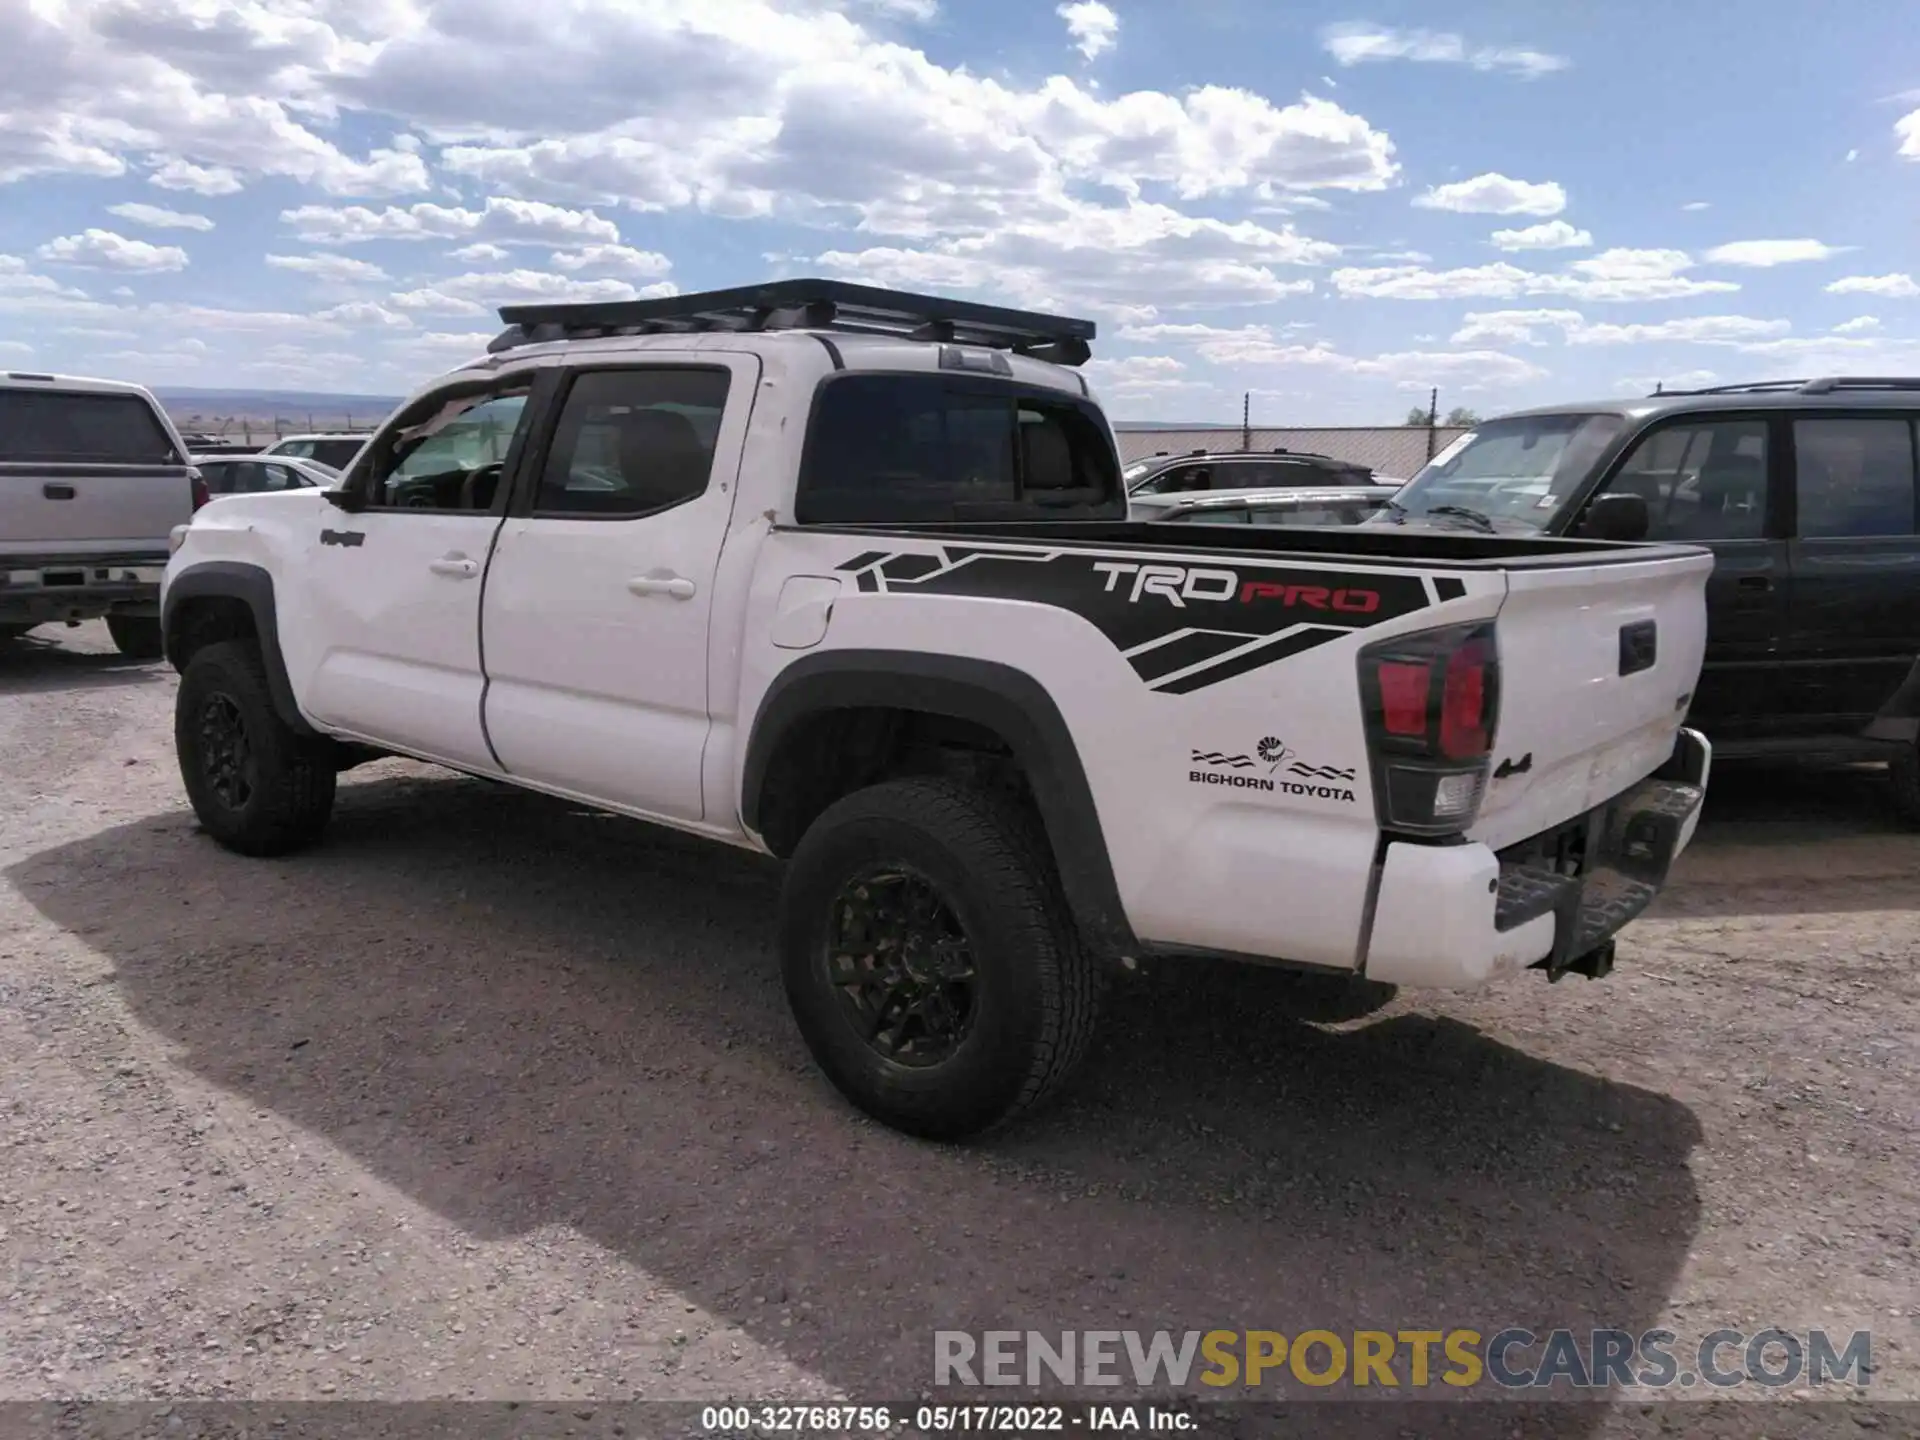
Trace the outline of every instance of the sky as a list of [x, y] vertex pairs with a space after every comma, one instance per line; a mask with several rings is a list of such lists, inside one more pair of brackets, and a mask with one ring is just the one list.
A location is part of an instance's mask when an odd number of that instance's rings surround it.
[[133, 379], [151, 385], [401, 394], [474, 356], [498, 330], [497, 306], [531, 299], [632, 298], [817, 274], [1068, 313], [1098, 322], [1089, 377], [1115, 419], [1238, 423], [1244, 393], [1259, 424], [1395, 424], [1429, 395], [1483, 412], [1680, 386], [1817, 374], [1920, 374], [1920, 15], [1909, 0], [1843, 4], [1518, 0], [1322, 3], [1312, 0], [227, 0], [7, 0], [0, 4], [0, 367]]

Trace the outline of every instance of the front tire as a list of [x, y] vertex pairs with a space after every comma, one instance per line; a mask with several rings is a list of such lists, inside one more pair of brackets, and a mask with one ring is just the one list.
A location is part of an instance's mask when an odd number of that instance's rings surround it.
[[156, 660], [164, 657], [164, 641], [161, 622], [158, 618], [117, 615], [106, 616], [107, 629], [118, 651], [127, 658], [144, 661]]
[[301, 849], [317, 840], [330, 818], [336, 787], [335, 770], [322, 744], [296, 734], [275, 711], [261, 655], [252, 641], [222, 641], [195, 652], [182, 677], [176, 706], [175, 739], [181, 774], [192, 806], [204, 829], [223, 847], [251, 856], [275, 856]]
[[960, 1140], [1006, 1122], [1056, 1092], [1084, 1054], [1096, 1023], [1098, 978], [1065, 906], [1039, 824], [1024, 811], [979, 789], [943, 780], [905, 779], [881, 784], [840, 799], [810, 826], [791, 859], [782, 894], [781, 945], [786, 991], [803, 1039], [828, 1078], [858, 1108], [895, 1129], [934, 1140]]

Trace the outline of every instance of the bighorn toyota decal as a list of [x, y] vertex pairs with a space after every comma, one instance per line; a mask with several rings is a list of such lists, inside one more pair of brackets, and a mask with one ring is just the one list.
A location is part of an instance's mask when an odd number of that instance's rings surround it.
[[1068, 609], [1090, 621], [1119, 649], [1148, 687], [1162, 694], [1186, 694], [1304, 652], [1347, 633], [1425, 609], [1433, 602], [1428, 586], [1417, 573], [1311, 568], [1236, 558], [1230, 566], [1165, 564], [1086, 548], [940, 547], [914, 552], [865, 551], [837, 567], [867, 593], [960, 595], [1020, 600]]
[[1357, 771], [1352, 767], [1306, 764], [1278, 737], [1266, 736], [1257, 743], [1252, 754], [1191, 749], [1189, 783], [1281, 793], [1352, 803], [1357, 800], [1352, 788]]

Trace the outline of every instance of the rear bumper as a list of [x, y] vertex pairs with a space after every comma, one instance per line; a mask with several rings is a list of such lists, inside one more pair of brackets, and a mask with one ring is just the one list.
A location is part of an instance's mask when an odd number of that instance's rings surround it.
[[1384, 858], [1364, 972], [1368, 978], [1392, 984], [1457, 988], [1476, 986], [1524, 968], [1542, 968], [1552, 980], [1570, 972], [1599, 976], [1611, 968], [1613, 936], [1649, 906], [1666, 883], [1671, 864], [1695, 834], [1711, 765], [1711, 746], [1697, 731], [1681, 730], [1672, 756], [1659, 772], [1580, 817], [1497, 853], [1480, 844], [1437, 846], [1391, 843]]
[[41, 623], [93, 618], [111, 613], [158, 615], [159, 594], [167, 562], [165, 554], [115, 554], [68, 556], [0, 556], [0, 624]]

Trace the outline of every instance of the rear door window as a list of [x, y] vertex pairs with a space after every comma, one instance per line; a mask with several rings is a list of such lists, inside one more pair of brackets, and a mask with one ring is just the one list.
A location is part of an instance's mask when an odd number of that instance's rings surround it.
[[802, 523], [872, 524], [1004, 519], [1041, 515], [1063, 518], [1120, 517], [1126, 512], [1116, 456], [1096, 412], [1068, 398], [1009, 384], [939, 375], [855, 375], [829, 380], [822, 388], [810, 426], [796, 512]]
[[0, 390], [0, 462], [29, 463], [170, 464], [179, 462], [173, 445], [152, 406], [140, 395], [26, 390]]
[[1912, 424], [1906, 417], [1796, 419], [1793, 428], [1797, 478], [1798, 534], [1803, 538], [1906, 536], [1915, 534], [1915, 462]]

